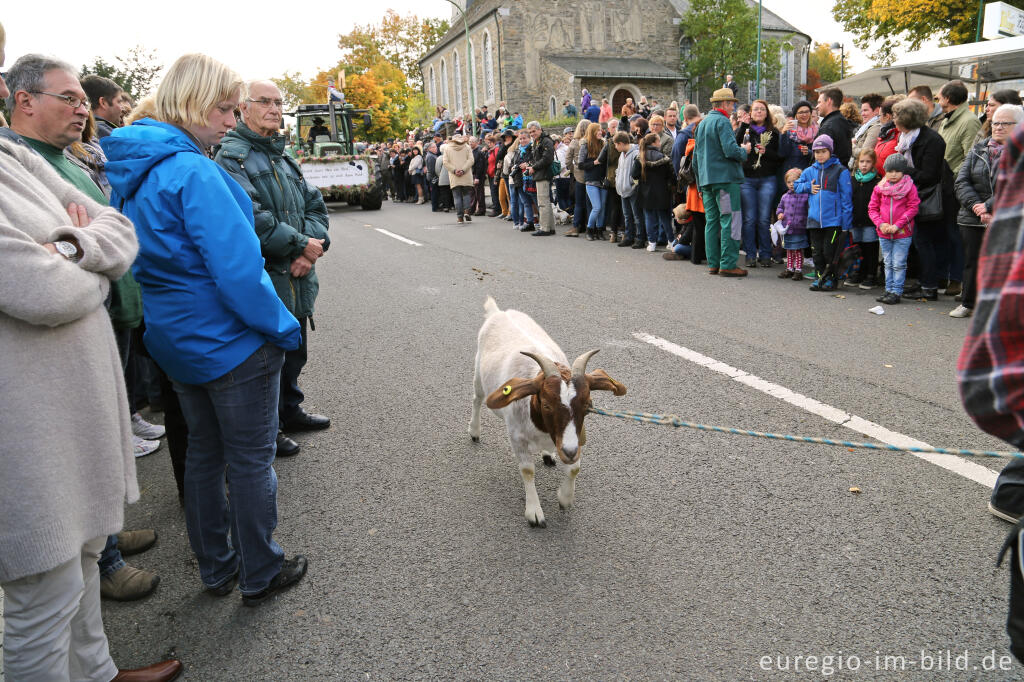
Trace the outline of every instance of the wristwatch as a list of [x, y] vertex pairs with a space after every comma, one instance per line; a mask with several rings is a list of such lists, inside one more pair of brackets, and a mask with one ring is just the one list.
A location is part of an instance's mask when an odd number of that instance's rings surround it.
[[81, 259], [81, 255], [78, 248], [70, 242], [66, 241], [56, 241], [53, 244], [59, 254], [68, 260], [73, 263], [78, 263]]

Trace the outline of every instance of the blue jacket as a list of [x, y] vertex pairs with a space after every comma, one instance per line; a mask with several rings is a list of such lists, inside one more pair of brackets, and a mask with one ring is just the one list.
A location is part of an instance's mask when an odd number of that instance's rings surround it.
[[[810, 194], [807, 227], [812, 229], [841, 227], [845, 231], [851, 230], [853, 210], [851, 177], [849, 171], [834, 155], [823, 164], [816, 162], [804, 170], [794, 186], [794, 192]], [[811, 183], [820, 185], [821, 189], [817, 194], [811, 194]]]
[[674, 140], [671, 156], [671, 160], [673, 168], [675, 174], [678, 174], [682, 159], [685, 155], [686, 145], [691, 138], [692, 140], [695, 124], [691, 123], [680, 130]]
[[255, 230], [252, 203], [243, 189], [219, 166], [207, 158], [184, 132], [170, 124], [144, 119], [128, 127], [119, 128], [100, 142], [108, 158], [107, 173], [114, 191], [110, 202], [135, 224], [140, 250], [132, 270], [143, 289], [143, 307], [147, 327], [144, 339], [150, 354], [171, 377], [186, 384], [201, 384], [224, 376], [268, 341], [286, 350], [298, 348], [301, 338], [299, 323], [279, 299], [266, 272]]
[[600, 116], [600, 108], [597, 104], [592, 104], [585, 108], [583, 113], [583, 117], [590, 121], [594, 123], [598, 123]]

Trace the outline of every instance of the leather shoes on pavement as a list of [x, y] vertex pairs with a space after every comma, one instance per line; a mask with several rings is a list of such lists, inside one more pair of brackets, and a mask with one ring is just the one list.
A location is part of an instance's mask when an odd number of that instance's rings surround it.
[[168, 682], [178, 677], [182, 671], [183, 667], [181, 662], [175, 659], [169, 659], [143, 668], [128, 670], [120, 670], [112, 682]]
[[242, 601], [244, 606], [257, 606], [268, 599], [278, 592], [298, 582], [307, 573], [308, 561], [303, 555], [297, 555], [292, 559], [285, 559], [282, 564], [281, 570], [271, 581], [267, 588], [257, 593], [250, 595], [242, 594]]
[[742, 268], [736, 267], [737, 268], [725, 269], [720, 269], [719, 276], [726, 277], [745, 277], [748, 275], [748, 271]]
[[297, 455], [300, 450], [300, 445], [292, 439], [282, 433], [279, 432], [276, 443], [277, 443], [276, 457], [291, 457]]
[[312, 414], [302, 411], [295, 416], [285, 421], [282, 430], [285, 433], [291, 433], [305, 431], [320, 430], [328, 428], [331, 423], [330, 419], [324, 415]]
[[157, 542], [157, 535], [155, 530], [149, 529], [133, 530], [122, 531], [117, 534], [117, 548], [123, 556], [129, 556], [141, 553], [151, 548]]

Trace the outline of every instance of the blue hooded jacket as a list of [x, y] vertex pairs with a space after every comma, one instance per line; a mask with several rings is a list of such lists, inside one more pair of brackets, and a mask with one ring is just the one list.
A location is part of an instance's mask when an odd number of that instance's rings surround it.
[[127, 127], [119, 128], [100, 142], [109, 160], [106, 169], [113, 191], [111, 203], [135, 224], [140, 249], [132, 271], [142, 288], [146, 331], [144, 339], [150, 354], [171, 377], [186, 384], [202, 384], [223, 376], [268, 342], [287, 350], [298, 348], [301, 338], [299, 323], [279, 299], [266, 272], [254, 226], [252, 202], [244, 191], [222, 168], [206, 157], [184, 132], [172, 125], [145, 118]]
[[[810, 194], [807, 228], [840, 228], [844, 231], [849, 231], [852, 227], [853, 210], [851, 177], [849, 171], [835, 156], [831, 156], [824, 164], [816, 162], [804, 170], [799, 178], [794, 184], [794, 192], [799, 193]], [[818, 184], [821, 188], [817, 194], [811, 194], [811, 184]]]

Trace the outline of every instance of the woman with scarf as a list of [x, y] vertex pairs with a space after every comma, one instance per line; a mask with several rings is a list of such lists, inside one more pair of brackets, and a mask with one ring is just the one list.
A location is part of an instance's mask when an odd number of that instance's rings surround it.
[[769, 267], [771, 263], [772, 245], [770, 237], [771, 211], [776, 205], [776, 174], [783, 160], [780, 154], [780, 135], [769, 114], [769, 105], [763, 100], [757, 100], [752, 104], [750, 123], [742, 123], [736, 131], [736, 142], [741, 145], [746, 141], [754, 146], [743, 165], [744, 179], [741, 189], [741, 196], [743, 220], [742, 235], [743, 248], [746, 254], [746, 267]]
[[812, 121], [813, 105], [807, 101], [799, 101], [792, 110], [792, 119], [788, 121], [783, 131], [791, 144], [787, 145], [789, 153], [782, 162], [782, 173], [792, 168], [805, 169], [813, 163], [811, 147], [818, 134], [818, 125]]
[[895, 150], [899, 134], [893, 119], [893, 106], [904, 99], [906, 95], [898, 94], [885, 99], [880, 109], [879, 119], [880, 125], [878, 138], [874, 147], [877, 161], [876, 168], [879, 174], [884, 174], [884, 162]]
[[910, 167], [907, 172], [916, 186], [920, 202], [912, 244], [918, 252], [920, 272], [920, 290], [914, 289], [904, 292], [906, 297], [929, 301], [937, 301], [938, 279], [938, 265], [941, 249], [946, 248], [946, 230], [941, 202], [946, 200], [945, 194], [951, 198], [953, 180], [951, 171], [945, 160], [946, 143], [939, 133], [926, 126], [930, 112], [924, 103], [914, 98], [907, 98], [895, 104], [893, 110], [894, 123], [899, 133], [893, 154], [900, 154], [906, 159]]
[[986, 230], [992, 219], [994, 186], [997, 169], [1006, 142], [1015, 125], [1024, 119], [1024, 109], [1020, 105], [1004, 104], [998, 107], [987, 122], [992, 132], [991, 136], [977, 143], [968, 154], [958, 173], [955, 185], [955, 193], [960, 206], [957, 221], [964, 244], [965, 261], [962, 304], [949, 313], [951, 317], [962, 318], [970, 317], [973, 311], [977, 288], [975, 275], [981, 246]]

